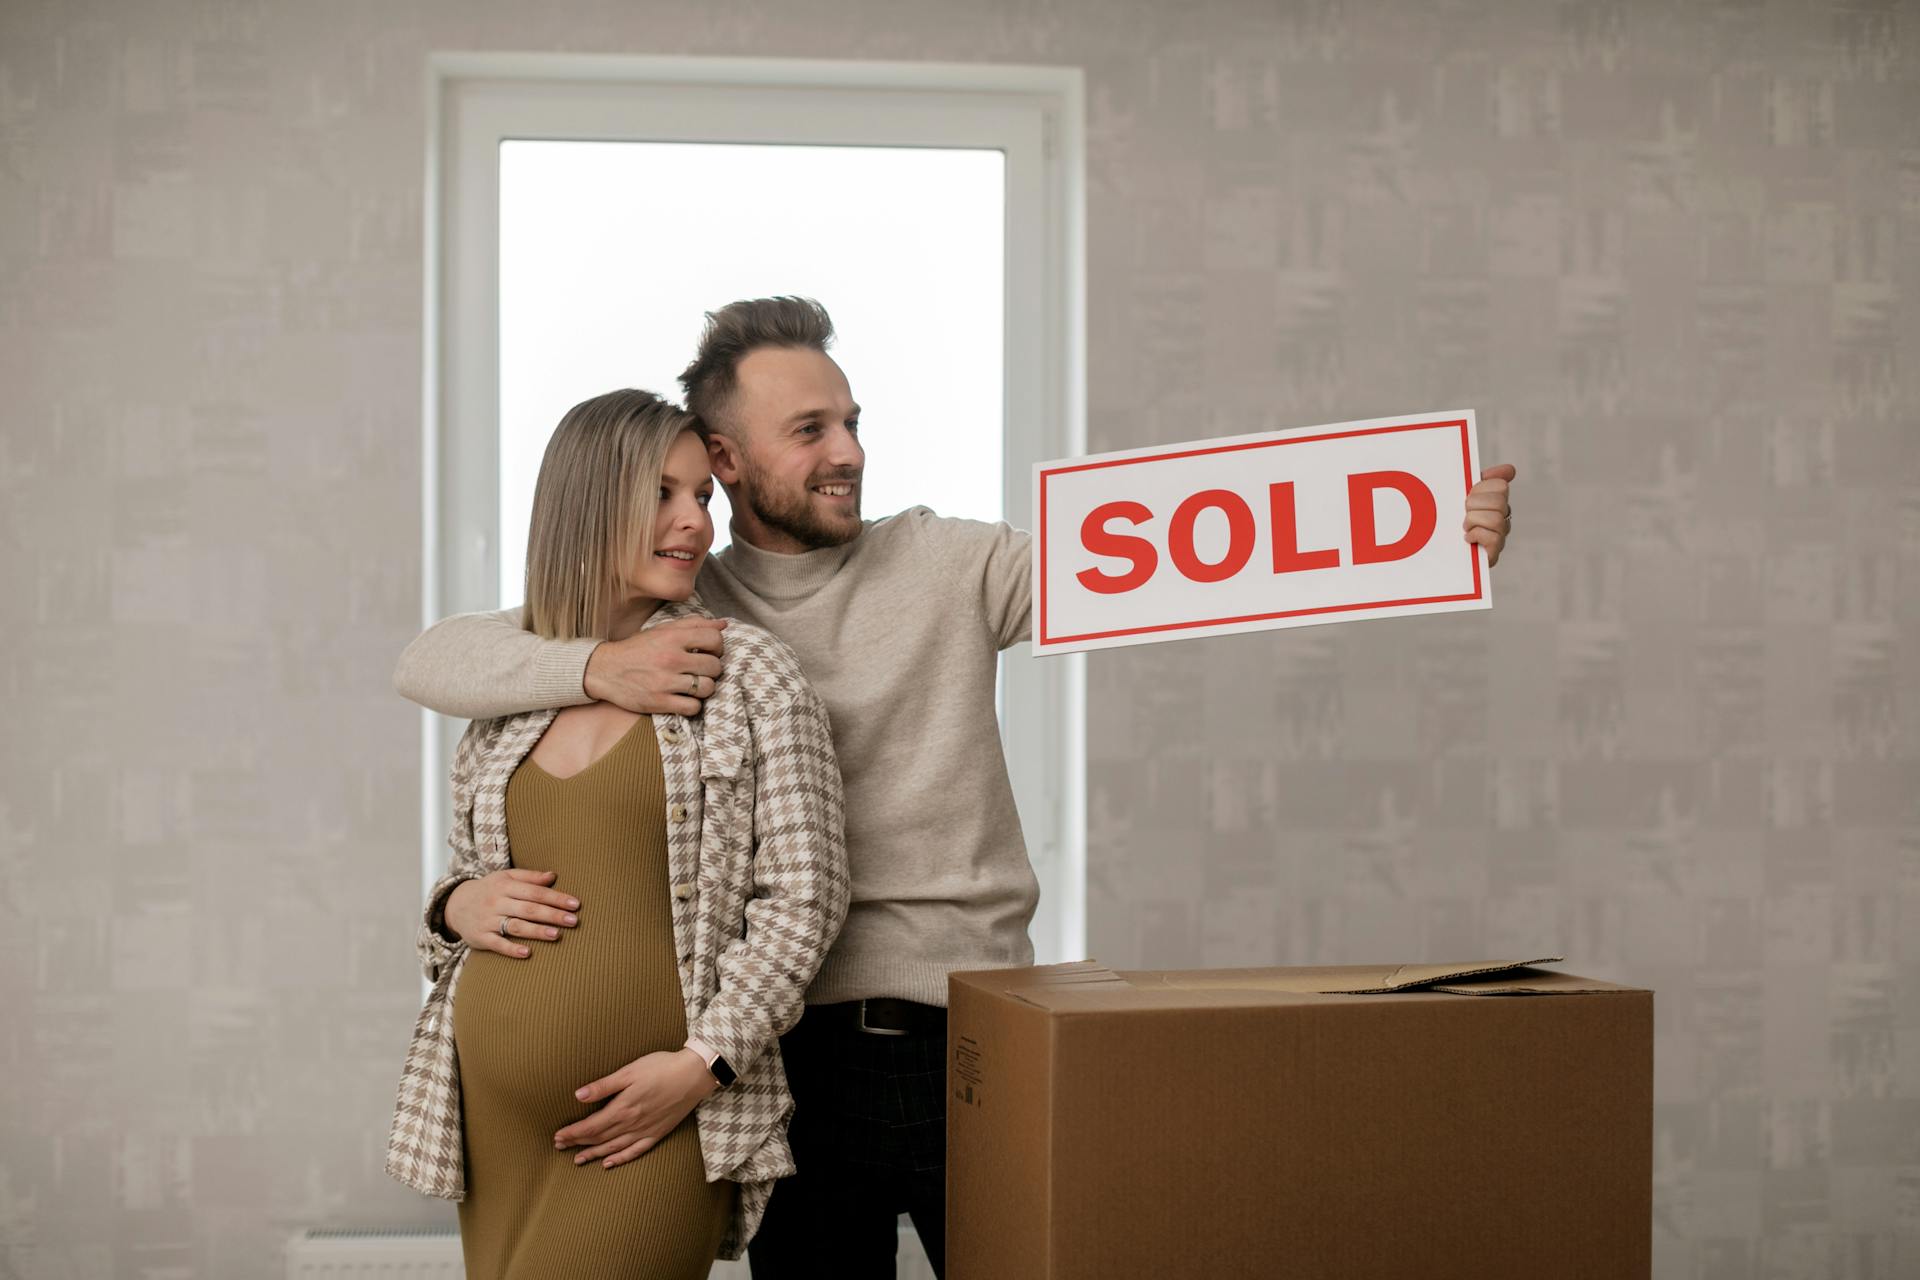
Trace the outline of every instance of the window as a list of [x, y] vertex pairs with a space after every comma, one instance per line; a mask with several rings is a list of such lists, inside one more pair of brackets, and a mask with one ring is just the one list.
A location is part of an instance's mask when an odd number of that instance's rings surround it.
[[[862, 510], [870, 519], [922, 503], [943, 514], [987, 520], [1003, 519], [1004, 156], [999, 150], [508, 140], [500, 153], [500, 601], [521, 600], [527, 516], [545, 443], [564, 410], [587, 396], [629, 384], [679, 399], [677, 378], [694, 350], [704, 312], [733, 299], [789, 292], [820, 299], [836, 319], [834, 351], [862, 407], [861, 438], [871, 455]], [[716, 550], [728, 539], [725, 492], [715, 491]]]
[[[447, 55], [432, 60], [427, 276], [424, 614], [429, 618], [519, 601], [527, 507], [548, 431], [572, 402], [617, 386], [643, 386], [674, 398], [706, 310], [745, 295], [808, 293], [828, 305], [841, 335], [834, 351], [861, 402], [869, 468], [862, 513], [873, 518], [910, 505], [1030, 527], [1033, 464], [1083, 451], [1079, 72], [1047, 68], [574, 56]], [[1002, 657], [1002, 734], [1043, 899], [1032, 932], [1042, 962], [1084, 952], [1082, 658], [1033, 659], [1023, 645]], [[429, 715], [423, 759], [426, 879], [444, 866], [447, 759], [461, 726]], [[917, 293], [941, 300], [904, 326], [899, 319]], [[716, 497], [716, 530], [724, 541], [726, 510]]]

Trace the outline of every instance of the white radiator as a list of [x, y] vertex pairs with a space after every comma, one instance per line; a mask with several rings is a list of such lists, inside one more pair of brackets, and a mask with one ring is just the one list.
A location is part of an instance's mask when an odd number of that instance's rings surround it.
[[[465, 1280], [458, 1230], [439, 1228], [394, 1228], [386, 1229], [307, 1229], [288, 1240], [286, 1280], [335, 1280], [346, 1277], [391, 1280]], [[932, 1280], [933, 1273], [914, 1231], [903, 1221], [898, 1267], [899, 1280]], [[708, 1280], [750, 1280], [749, 1263], [745, 1259], [716, 1262]]]
[[342, 1277], [378, 1277], [397, 1280], [465, 1280], [460, 1240], [457, 1230], [441, 1228], [390, 1228], [386, 1229], [308, 1229], [290, 1238], [286, 1250], [286, 1280], [331, 1280]]
[[[464, 1280], [463, 1261], [458, 1230], [435, 1228], [395, 1228], [387, 1229], [308, 1229], [294, 1236], [287, 1245], [286, 1280], [334, 1280], [347, 1277], [389, 1280]], [[749, 1280], [750, 1270], [746, 1260], [716, 1262], [708, 1280]]]

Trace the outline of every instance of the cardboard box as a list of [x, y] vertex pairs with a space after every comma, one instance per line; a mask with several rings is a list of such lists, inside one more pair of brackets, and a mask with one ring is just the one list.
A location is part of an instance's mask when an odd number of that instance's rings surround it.
[[947, 1272], [951, 1280], [1114, 1280], [1121, 1277], [1241, 1277], [1517, 1280], [1642, 1279], [1651, 1272], [1652, 992], [1531, 968], [1549, 959], [1481, 964], [1116, 973], [1095, 962], [955, 974], [950, 977]]

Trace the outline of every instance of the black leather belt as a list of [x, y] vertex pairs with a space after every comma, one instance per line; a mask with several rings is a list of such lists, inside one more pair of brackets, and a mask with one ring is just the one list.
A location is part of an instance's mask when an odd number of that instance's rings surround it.
[[947, 1026], [947, 1009], [895, 998], [870, 998], [864, 1000], [807, 1006], [803, 1021], [838, 1029], [875, 1035], [900, 1036], [915, 1034], [944, 1034]]

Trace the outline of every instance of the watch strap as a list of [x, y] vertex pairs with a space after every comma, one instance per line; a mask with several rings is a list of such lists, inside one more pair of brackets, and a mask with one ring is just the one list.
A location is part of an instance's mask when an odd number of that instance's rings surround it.
[[703, 1061], [719, 1085], [723, 1088], [733, 1083], [737, 1076], [731, 1065], [719, 1052], [712, 1049], [702, 1041], [689, 1036], [685, 1046]]

